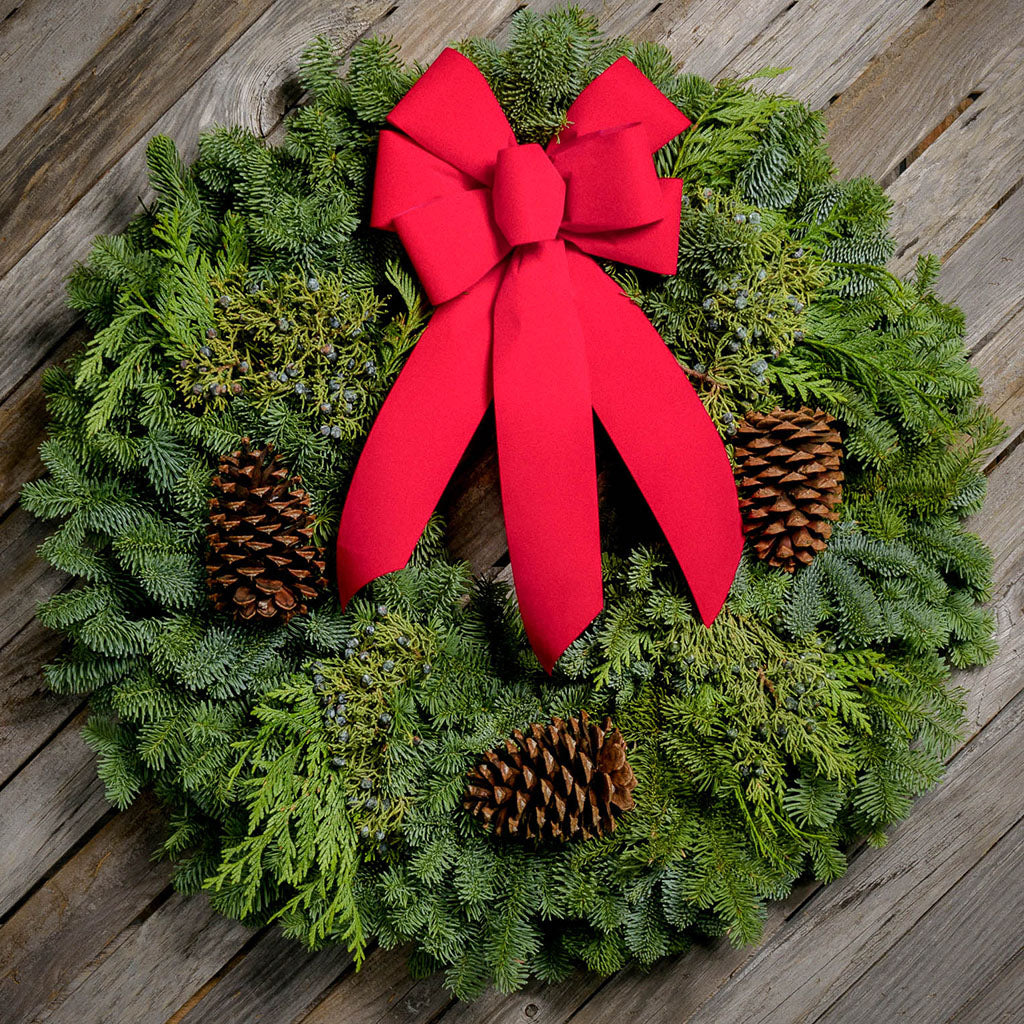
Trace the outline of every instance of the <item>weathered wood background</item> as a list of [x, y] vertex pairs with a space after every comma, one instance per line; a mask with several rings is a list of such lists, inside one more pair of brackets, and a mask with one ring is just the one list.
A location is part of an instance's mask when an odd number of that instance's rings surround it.
[[[857, 851], [846, 878], [826, 889], [809, 886], [771, 911], [761, 948], [738, 952], [721, 943], [664, 963], [647, 976], [631, 970], [605, 980], [583, 975], [561, 985], [454, 1005], [436, 980], [411, 983], [401, 954], [374, 951], [358, 975], [342, 951], [309, 956], [271, 930], [254, 933], [212, 914], [204, 898], [182, 899], [168, 888], [168, 869], [147, 856], [161, 828], [159, 811], [145, 800], [120, 816], [108, 809], [80, 734], [82, 705], [44, 693], [38, 671], [58, 645], [32, 618], [35, 603], [68, 583], [33, 554], [45, 531], [16, 506], [19, 486], [41, 472], [35, 450], [43, 427], [40, 369], [74, 348], [82, 333], [62, 301], [62, 280], [96, 233], [118, 231], [145, 195], [144, 144], [155, 131], [169, 133], [189, 152], [198, 129], [214, 121], [240, 122], [273, 139], [297, 94], [293, 78], [301, 47], [319, 31], [351, 44], [365, 34], [390, 33], [409, 59], [430, 60], [448, 38], [503, 34], [516, 0], [441, 3], [421, 0], [0, 0], [0, 509], [0, 646], [0, 1021], [93, 1024], [472, 1022], [653, 1021], [1018, 1024], [1024, 1020], [1024, 713], [1021, 619], [1024, 597], [1021, 497], [1024, 480], [1024, 189], [1024, 3], [1020, 0], [584, 0], [609, 30], [664, 42], [687, 69], [715, 78], [773, 64], [794, 68], [774, 83], [827, 113], [839, 173], [881, 178], [895, 202], [896, 270], [907, 270], [921, 251], [944, 258], [940, 289], [968, 313], [971, 356], [985, 379], [989, 401], [1010, 426], [1009, 438], [989, 459], [990, 501], [972, 525], [995, 551], [995, 608], [1002, 650], [992, 665], [959, 677], [970, 692], [971, 727], [940, 788], [922, 800], [883, 851]], [[504, 538], [484, 472], [467, 474], [453, 541], [480, 566], [502, 559]]]

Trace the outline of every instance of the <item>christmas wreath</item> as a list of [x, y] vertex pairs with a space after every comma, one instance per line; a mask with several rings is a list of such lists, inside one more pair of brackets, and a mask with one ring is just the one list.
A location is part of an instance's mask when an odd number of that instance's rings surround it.
[[[731, 458], [731, 498], [696, 533], [747, 536], [724, 608], [698, 614], [701, 564], [723, 561], [717, 549], [684, 564], [630, 459], [600, 434], [602, 610], [546, 672], [531, 649], [544, 615], [527, 628], [506, 572], [479, 577], [446, 551], [444, 523], [431, 516], [406, 567], [373, 580], [342, 608], [331, 547], [370, 428], [432, 318], [414, 235], [370, 227], [378, 149], [395, 107], [430, 71], [405, 67], [388, 41], [360, 42], [342, 74], [332, 44], [318, 39], [300, 63], [308, 101], [293, 113], [278, 147], [232, 126], [206, 132], [191, 167], [159, 136], [147, 149], [155, 200], [118, 236], [100, 238], [69, 282], [70, 301], [92, 330], [82, 351], [44, 376], [52, 422], [41, 452], [49, 475], [24, 489], [29, 510], [59, 523], [40, 553], [78, 583], [44, 603], [39, 617], [70, 641], [45, 678], [56, 692], [90, 695], [87, 736], [111, 801], [120, 808], [151, 788], [168, 810], [167, 855], [182, 891], [205, 890], [219, 911], [256, 925], [275, 920], [308, 946], [415, 943], [414, 971], [440, 971], [459, 997], [563, 978], [577, 965], [605, 973], [681, 951], [702, 934], [756, 941], [768, 901], [784, 898], [800, 876], [835, 879], [855, 838], [876, 842], [938, 778], [962, 723], [963, 699], [949, 672], [991, 658], [990, 554], [960, 523], [984, 498], [980, 458], [1000, 434], [963, 350], [963, 315], [932, 293], [939, 263], [925, 257], [907, 282], [887, 273], [889, 200], [874, 182], [834, 180], [821, 115], [745, 83], [677, 73], [665, 48], [601, 35], [592, 17], [570, 8], [544, 16], [518, 12], [507, 45], [469, 38], [445, 59], [484, 77], [522, 148], [570, 138], [585, 118], [566, 111], [601, 73], [617, 67], [641, 90], [655, 86], [687, 130], [651, 135], [654, 162], [671, 209], [675, 272], [586, 256], [655, 328], [714, 425], [701, 459]], [[400, 482], [424, 476], [416, 452], [448, 424], [455, 389], [436, 378], [427, 390], [434, 424], [386, 466], [393, 490], [361, 493], [384, 518], [406, 499]], [[630, 395], [660, 394], [648, 361], [623, 337], [619, 367]], [[578, 604], [574, 584], [557, 571], [545, 597], [553, 611]], [[545, 316], [580, 285], [554, 273], [542, 298]], [[474, 259], [451, 237], [442, 264]], [[684, 465], [696, 449], [690, 435], [677, 438]], [[461, 111], [437, 108], [438, 131]], [[525, 406], [541, 406], [525, 378]]]

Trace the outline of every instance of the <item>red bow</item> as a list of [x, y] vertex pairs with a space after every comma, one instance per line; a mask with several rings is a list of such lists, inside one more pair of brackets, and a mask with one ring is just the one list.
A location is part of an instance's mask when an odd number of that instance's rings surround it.
[[471, 436], [494, 400], [502, 498], [514, 584], [528, 638], [546, 671], [601, 610], [603, 599], [592, 410], [596, 412], [645, 496], [687, 578], [704, 623], [710, 625], [724, 603], [740, 557], [742, 534], [733, 474], [722, 441], [686, 376], [644, 314], [590, 256], [612, 259], [664, 275], [676, 272], [682, 181], [657, 177], [652, 155], [690, 123], [630, 61], [622, 57], [584, 89], [568, 111], [568, 126], [546, 146], [518, 144], [498, 102], [473, 62], [447, 48], [387, 117], [394, 129], [381, 132], [370, 224], [397, 232], [436, 310], [376, 419], [351, 482], [339, 529], [337, 566], [342, 605], [366, 582], [405, 565]]

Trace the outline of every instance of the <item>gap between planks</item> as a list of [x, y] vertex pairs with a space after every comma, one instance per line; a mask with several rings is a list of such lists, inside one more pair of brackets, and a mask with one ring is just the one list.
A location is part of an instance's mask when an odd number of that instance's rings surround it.
[[[858, 71], [865, 47], [882, 48], [916, 11], [920, 0], [835, 1], [828, 18], [810, 19], [780, 0], [692, 0], [680, 16], [674, 5], [666, 5], [637, 23], [635, 7], [627, 0], [610, 3], [586, 0], [584, 6], [603, 15], [608, 32], [628, 31], [664, 42], [678, 60], [685, 56], [687, 69], [713, 78], [722, 73], [744, 74], [772, 61], [773, 55], [807, 54], [799, 69], [776, 81], [777, 89], [791, 88], [812, 106], [824, 101], [829, 86], [842, 85], [853, 61]], [[0, 304], [10, 315], [0, 326], [0, 391], [5, 392], [36, 365], [37, 358], [24, 342], [49, 345], [71, 325], [70, 315], [61, 308], [60, 282], [75, 259], [84, 257], [93, 235], [119, 229], [135, 206], [125, 198], [135, 194], [142, 173], [144, 144], [140, 141], [119, 159], [103, 177], [0, 282]], [[265, 134], [280, 112], [281, 85], [305, 41], [317, 30], [340, 35], [350, 44], [354, 35], [340, 31], [337, 16], [323, 12], [316, 0], [279, 0], [148, 130], [185, 135], [187, 156], [197, 127], [215, 120], [250, 124]], [[386, 28], [401, 41], [407, 59], [426, 59], [451, 30], [443, 11], [419, 2], [394, 7]], [[275, 64], [261, 54], [258, 39], [271, 37], [284, 56]], [[751, 50], [750, 39], [774, 16], [775, 30]], [[847, 59], [816, 63], [815, 46], [827, 53], [841, 52]], [[276, 99], [269, 117], [263, 108], [268, 94]], [[459, 30], [470, 34], [477, 26], [463, 19]], [[515, 7], [502, 0], [503, 18]], [[359, 14], [384, 5], [365, 4]], [[554, 5], [543, 0], [537, 10]]]
[[[1024, 862], [1024, 815], [959, 878], [941, 900], [929, 907], [907, 932], [844, 990], [834, 1003], [817, 1018], [823, 1024], [867, 1024], [877, 1018], [877, 993], [887, 991], [886, 1012], [894, 1018], [934, 1020], [938, 1014], [954, 1016], [977, 992], [982, 991], [1024, 947], [1018, 917], [1006, 913], [1007, 900], [1021, 891], [1020, 865]], [[927, 974], [931, 980], [926, 990], [901, 983], [902, 977], [913, 977]], [[971, 986], [965, 999], [962, 984], [969, 973]]]
[[[1000, 639], [1004, 646], [998, 660], [986, 668], [961, 675], [961, 681], [972, 688], [971, 735], [952, 760], [946, 788], [976, 744], [982, 742], [1008, 700], [1019, 700], [1021, 680], [1015, 666], [1020, 654], [1019, 604], [1024, 586], [1024, 563], [1017, 541], [1013, 515], [1017, 505], [1020, 479], [1024, 477], [1024, 455], [1018, 453], [1014, 464], [997, 475], [993, 496], [983, 515], [1001, 533], [993, 547], [998, 557], [996, 578], [997, 606], [1008, 610], [1000, 612]], [[595, 1024], [606, 1019], [609, 999], [619, 1012], [645, 999], [664, 1000], [664, 1021], [686, 1019], [730, 982], [722, 978], [735, 976], [757, 952], [732, 949], [721, 943], [709, 950], [699, 948], [672, 962], [657, 965], [648, 976], [634, 970], [613, 977], [576, 1011], [571, 1019]], [[784, 929], [823, 899], [840, 899], [854, 882], [860, 857], [854, 856], [846, 879], [825, 888], [808, 885], [784, 904], [772, 906], [762, 951], [770, 948]], [[536, 986], [517, 996], [488, 1000], [486, 1018], [495, 1024], [519, 1021], [525, 1001], [541, 1006], [537, 1019], [546, 1022], [568, 1019], [562, 1012], [565, 994]], [[894, 833], [928, 822], [929, 804], [919, 801], [911, 816]], [[712, 1019], [734, 1021], [728, 1013]], [[940, 788], [922, 800], [934, 799]], [[866, 848], [861, 853], [879, 856]]]
[[[1004, 779], [1024, 776], [1024, 693], [1019, 693], [975, 740], [956, 755], [943, 786], [919, 800], [916, 813], [892, 831], [887, 849], [867, 851], [847, 875], [849, 882], [842, 890], [821, 889], [800, 916], [785, 924], [772, 943], [755, 954], [727, 989], [705, 1004], [692, 1021], [696, 1024], [727, 1020], [734, 1024], [780, 1024], [794, 1020], [816, 1021], [844, 992], [847, 978], [859, 976], [876, 963], [923, 919], [1020, 819], [1024, 810], [1024, 793], [1019, 786], [1006, 787]], [[904, 979], [904, 986], [931, 984], [926, 974]]]

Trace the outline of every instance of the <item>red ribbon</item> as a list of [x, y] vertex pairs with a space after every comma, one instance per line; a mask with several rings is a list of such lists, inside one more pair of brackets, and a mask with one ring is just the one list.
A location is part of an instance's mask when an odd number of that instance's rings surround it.
[[690, 123], [630, 61], [622, 57], [586, 87], [568, 110], [568, 126], [546, 146], [519, 143], [480, 70], [458, 52], [447, 48], [394, 108], [380, 137], [370, 224], [397, 232], [436, 310], [373, 425], [350, 486], [339, 529], [337, 565], [342, 606], [368, 581], [405, 565], [470, 439], [493, 399], [506, 533], [519, 606], [529, 640], [546, 671], [601, 610], [603, 599], [592, 410], [596, 412], [654, 513], [688, 581], [704, 624], [710, 625], [723, 605], [740, 559], [742, 535], [734, 477], [721, 439], [684, 373], [650, 322], [590, 256], [608, 258], [668, 276], [676, 271], [682, 181], [658, 178], [651, 155]]

